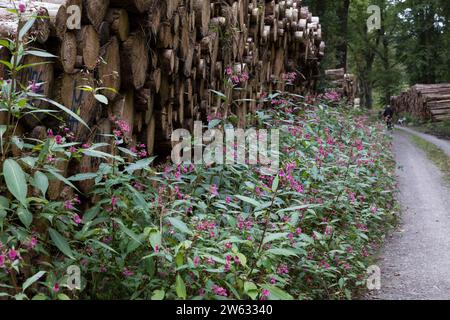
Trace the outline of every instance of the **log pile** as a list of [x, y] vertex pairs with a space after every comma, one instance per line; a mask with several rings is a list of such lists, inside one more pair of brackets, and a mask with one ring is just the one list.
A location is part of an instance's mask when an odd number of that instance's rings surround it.
[[[0, 0], [0, 7], [9, 7], [23, 3], [30, 14], [37, 11], [44, 16], [30, 34], [36, 41], [34, 45], [58, 56], [56, 63], [30, 68], [23, 76], [23, 81], [43, 83], [40, 92], [63, 104], [80, 115], [93, 131], [87, 130], [73, 119], [66, 119], [68, 125], [75, 135], [75, 140], [84, 143], [102, 140], [98, 133], [111, 133], [115, 126], [114, 119], [123, 119], [131, 125], [127, 140], [130, 144], [145, 143], [150, 154], [167, 152], [172, 131], [177, 128], [192, 129], [194, 121], [207, 119], [211, 115], [236, 115], [240, 126], [246, 125], [246, 114], [255, 110], [262, 95], [273, 90], [290, 90], [302, 93], [314, 91], [319, 75], [319, 65], [325, 50], [319, 18], [313, 15], [301, 0], [75, 0], [10, 1]], [[0, 36], [14, 38], [22, 22], [7, 18], [0, 10]], [[109, 100], [108, 105], [98, 102], [89, 91], [82, 90], [81, 85], [94, 88], [109, 87], [115, 90], [100, 90]], [[56, 125], [52, 119], [26, 118], [26, 130], [41, 126], [50, 127]], [[81, 10], [80, 28], [73, 28], [77, 21], [75, 6]], [[95, 170], [95, 164], [83, 164], [86, 171]], [[225, 101], [213, 91], [224, 93], [229, 99]], [[0, 77], [6, 77], [5, 71], [0, 68]], [[232, 76], [239, 80], [232, 85]], [[296, 74], [295, 79], [285, 76]], [[238, 102], [231, 105], [231, 99]]]
[[418, 84], [403, 92], [400, 95], [391, 97], [391, 106], [393, 107], [397, 114], [408, 113], [420, 119], [428, 121], [441, 121], [450, 119], [450, 84]]
[[332, 87], [339, 93], [344, 97], [347, 97], [350, 102], [354, 102], [357, 97], [357, 83], [355, 75], [346, 73], [344, 67], [339, 69], [333, 69], [325, 70], [325, 75], [326, 79], [330, 82]]

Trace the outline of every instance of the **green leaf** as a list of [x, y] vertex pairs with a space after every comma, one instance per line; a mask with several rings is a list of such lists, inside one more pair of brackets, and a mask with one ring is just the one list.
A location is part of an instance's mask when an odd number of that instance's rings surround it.
[[276, 192], [278, 190], [279, 182], [279, 175], [277, 175], [274, 180], [272, 184], [272, 192]]
[[307, 204], [305, 205], [295, 206], [283, 209], [277, 211], [277, 214], [285, 212], [295, 211], [309, 208], [313, 207], [313, 205]]
[[74, 255], [68, 243], [64, 237], [58, 232], [55, 230], [51, 228], [48, 229], [48, 230], [50, 237], [52, 241], [58, 249], [68, 257], [74, 260], [75, 260]]
[[137, 235], [131, 230], [126, 227], [120, 219], [117, 219], [113, 218], [112, 220], [116, 221], [120, 226], [122, 230], [123, 231], [131, 238], [136, 242], [141, 245], [142, 243], [138, 235]]
[[45, 294], [41, 293], [37, 294], [30, 300], [36, 300], [38, 301], [47, 300], [48, 298]]
[[223, 101], [227, 100], [227, 96], [221, 92], [214, 90], [210, 89], [210, 91], [218, 96], [223, 100], [225, 100]]
[[111, 247], [104, 243], [97, 240], [93, 240], [92, 243], [94, 243], [112, 252], [116, 254], [120, 254], [118, 252]]
[[45, 51], [39, 50], [28, 50], [24, 52], [27, 55], [31, 55], [39, 57], [48, 58], [56, 58], [58, 57]]
[[165, 296], [165, 291], [163, 290], [155, 290], [152, 295], [151, 300], [163, 300]]
[[279, 256], [297, 256], [297, 254], [291, 250], [287, 249], [279, 248], [275, 248], [273, 249], [269, 249], [265, 251], [265, 253], [270, 254], [276, 255]]
[[45, 196], [49, 186], [49, 181], [47, 176], [43, 173], [39, 171], [36, 171], [34, 175], [34, 183], [35, 187], [39, 189], [42, 193], [45, 198]]
[[71, 300], [70, 297], [63, 293], [61, 293], [57, 295], [58, 300]]
[[30, 211], [26, 208], [22, 206], [20, 206], [17, 210], [17, 214], [20, 220], [27, 229], [30, 227], [33, 220], [33, 216]]
[[12, 64], [9, 62], [4, 60], [0, 60], [0, 64], [2, 64], [6, 66], [9, 70], [12, 70], [13, 68]]
[[256, 299], [258, 295], [258, 289], [256, 285], [252, 282], [248, 282], [248, 281], [244, 283], [244, 290], [247, 295], [253, 300], [257, 300]]
[[9, 40], [4, 39], [0, 39], [0, 47], [5, 47], [9, 49], [9, 45], [10, 45], [8, 41]]
[[24, 26], [23, 26], [19, 32], [19, 36], [18, 37], [21, 42], [22, 40], [25, 35], [31, 28], [35, 22], [36, 18], [37, 17], [33, 16], [32, 17], [28, 19]]
[[288, 233], [271, 233], [273, 234], [269, 234], [264, 238], [263, 243], [263, 245], [269, 242], [279, 239], [286, 239], [288, 237]]
[[23, 292], [30, 286], [41, 278], [46, 272], [47, 271], [40, 271], [34, 275], [26, 280], [23, 284], [22, 286], [22, 290]]
[[47, 169], [49, 173], [53, 175], [55, 178], [63, 182], [79, 192], [80, 192], [70, 181], [60, 174], [53, 169]]
[[84, 120], [72, 111], [59, 103], [47, 98], [38, 98], [41, 100], [49, 103], [52, 104], [60, 109], [78, 121], [90, 130], [89, 126], [86, 124]]
[[239, 195], [234, 196], [239, 199], [256, 207], [260, 207], [261, 205], [261, 203], [254, 199], [244, 196], [240, 195]]
[[182, 278], [179, 274], [177, 274], [176, 281], [176, 292], [178, 297], [182, 299], [186, 299], [186, 286]]
[[167, 218], [166, 218], [174, 228], [175, 228], [181, 232], [187, 234], [192, 235], [192, 231], [190, 230], [189, 229], [185, 223], [179, 219], [177, 218], [169, 217]]
[[156, 246], [161, 247], [161, 233], [157, 231], [156, 232], [152, 232], [149, 237], [149, 240], [151, 245], [155, 250], [156, 248]]
[[106, 96], [99, 94], [95, 94], [94, 96], [96, 100], [103, 104], [108, 105], [108, 100]]
[[294, 299], [290, 294], [275, 286], [269, 285], [264, 285], [263, 287], [268, 290], [269, 290], [270, 294], [269, 299], [272, 300], [292, 300]]
[[25, 174], [19, 164], [15, 160], [11, 159], [7, 159], [3, 165], [3, 172], [6, 184], [11, 194], [26, 207], [26, 200], [28, 188], [27, 185]]
[[132, 164], [125, 169], [126, 172], [130, 174], [131, 174], [135, 171], [140, 170], [146, 168], [148, 168], [153, 161], [154, 161], [156, 157], [153, 157], [149, 158], [140, 160], [133, 164]]
[[3, 152], [3, 144], [4, 146], [3, 140], [3, 136], [4, 134], [7, 130], [8, 126], [4, 125], [0, 125], [0, 154], [3, 154], [4, 150]]
[[7, 209], [9, 209], [9, 201], [6, 197], [2, 196], [0, 196], [0, 230], [3, 230], [4, 219], [6, 218], [7, 214]]
[[97, 173], [81, 173], [83, 174], [78, 174], [73, 176], [67, 179], [70, 181], [81, 181], [93, 179], [97, 177]]

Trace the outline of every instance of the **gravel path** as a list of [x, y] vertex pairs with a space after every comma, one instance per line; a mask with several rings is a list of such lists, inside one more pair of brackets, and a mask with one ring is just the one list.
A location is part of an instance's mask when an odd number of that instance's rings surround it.
[[409, 128], [403, 127], [398, 127], [396, 128], [404, 131], [408, 133], [414, 134], [422, 138], [427, 141], [432, 143], [439, 147], [441, 149], [450, 157], [450, 141], [442, 139], [440, 139], [432, 135], [427, 134], [418, 132], [418, 131]]
[[[381, 290], [370, 292], [365, 299], [406, 300], [450, 299], [450, 190], [444, 186], [441, 172], [409, 138], [407, 133], [399, 131], [395, 133], [394, 142], [394, 150], [399, 168], [398, 172], [400, 192], [399, 198], [402, 209], [402, 220], [396, 231], [386, 239], [386, 245], [382, 251], [379, 263], [381, 270]], [[436, 138], [425, 135], [423, 137], [432, 142]], [[450, 143], [447, 148], [450, 156]], [[410, 131], [403, 128], [402, 131]]]

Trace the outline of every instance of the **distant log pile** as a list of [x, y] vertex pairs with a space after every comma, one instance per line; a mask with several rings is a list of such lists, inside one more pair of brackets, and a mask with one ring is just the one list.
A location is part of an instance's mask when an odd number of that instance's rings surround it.
[[411, 114], [414, 116], [424, 120], [441, 121], [450, 119], [450, 84], [417, 84], [399, 95], [391, 98], [391, 105], [399, 115], [400, 114], [406, 112]]
[[330, 81], [333, 86], [343, 97], [347, 97], [350, 102], [354, 102], [357, 97], [357, 83], [354, 75], [345, 73], [344, 67], [339, 69], [330, 69], [325, 71], [325, 76], [328, 81]]
[[[131, 131], [128, 138], [129, 144], [146, 143], [149, 153], [159, 153], [167, 149], [172, 131], [177, 128], [192, 129], [194, 121], [207, 119], [208, 115], [233, 113], [238, 117], [240, 126], [245, 126], [246, 114], [255, 110], [259, 99], [266, 92], [274, 90], [290, 90], [302, 93], [314, 91], [319, 75], [319, 65], [325, 49], [319, 20], [298, 0], [275, 1], [245, 0], [74, 0], [11, 1], [0, 0], [0, 7], [10, 7], [26, 3], [28, 15], [38, 11], [41, 18], [29, 35], [37, 39], [34, 45], [58, 56], [56, 63], [27, 69], [23, 76], [23, 82], [45, 82], [40, 91], [78, 113], [93, 130], [87, 130], [72, 119], [66, 119], [68, 126], [75, 134], [75, 141], [90, 142], [101, 140], [98, 134], [111, 133], [114, 128], [113, 119], [122, 119], [130, 123]], [[14, 38], [23, 21], [16, 21], [5, 9], [0, 10], [0, 36]], [[101, 91], [109, 100], [108, 105], [102, 104], [79, 86], [110, 87], [116, 91]], [[31, 130], [37, 126], [53, 127], [57, 125], [50, 119], [28, 118], [24, 126]], [[239, 102], [228, 110], [227, 103], [211, 90], [221, 92]], [[73, 6], [81, 10], [81, 28], [71, 28], [78, 18]], [[297, 73], [295, 81], [286, 81], [285, 74]], [[239, 83], [232, 86], [229, 79], [234, 75], [239, 77]], [[0, 69], [0, 77], [8, 77], [4, 69]], [[95, 169], [86, 164], [86, 170]]]

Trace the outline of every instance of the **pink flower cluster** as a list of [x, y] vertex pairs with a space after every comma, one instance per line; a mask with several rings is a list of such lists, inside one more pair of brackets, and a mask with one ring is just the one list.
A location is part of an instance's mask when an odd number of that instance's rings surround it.
[[20, 259], [20, 255], [18, 251], [13, 248], [10, 249], [2, 252], [3, 246], [2, 242], [0, 242], [0, 268], [3, 268], [8, 261], [11, 263], [12, 263], [17, 260]]
[[238, 218], [238, 223], [237, 225], [238, 229], [243, 230], [251, 230], [253, 227], [254, 223], [252, 219], [253, 218], [249, 218], [245, 219], [240, 216]]
[[146, 157], [147, 157], [148, 153], [147, 154], [147, 149], [145, 144], [139, 144], [135, 147], [131, 147], [130, 150], [132, 152], [136, 154], [137, 154], [138, 157], [142, 159]]
[[293, 171], [296, 167], [296, 163], [287, 163], [285, 167], [285, 168], [280, 169], [279, 173], [280, 181], [290, 185], [292, 189], [298, 192], [299, 193], [303, 193], [304, 191], [304, 185], [295, 180], [293, 176]]
[[225, 70], [226, 75], [229, 77], [229, 81], [234, 85], [244, 85], [249, 79], [249, 74], [246, 72], [234, 72], [232, 67], [227, 67]]
[[64, 206], [65, 210], [70, 211], [74, 210], [76, 208], [73, 206], [81, 204], [81, 202], [78, 196], [79, 195], [74, 195], [76, 196], [72, 199], [71, 200], [67, 200], [64, 202]]
[[121, 138], [126, 135], [130, 133], [131, 131], [130, 125], [125, 121], [123, 120], [116, 120], [115, 123], [117, 127], [117, 129], [113, 130], [113, 133], [116, 138]]
[[338, 102], [341, 98], [340, 94], [336, 91], [332, 90], [333, 91], [329, 91], [324, 94], [323, 97], [325, 99], [332, 102]]
[[218, 285], [213, 285], [212, 288], [213, 293], [219, 296], [227, 297], [228, 295], [227, 290], [222, 287], [216, 286]]
[[281, 265], [277, 268], [277, 274], [281, 275], [288, 274], [289, 272], [289, 267], [288, 269], [287, 265], [283, 264]]
[[289, 73], [284, 73], [281, 75], [283, 80], [289, 84], [292, 84], [296, 80], [298, 75], [297, 72], [287, 72]]

